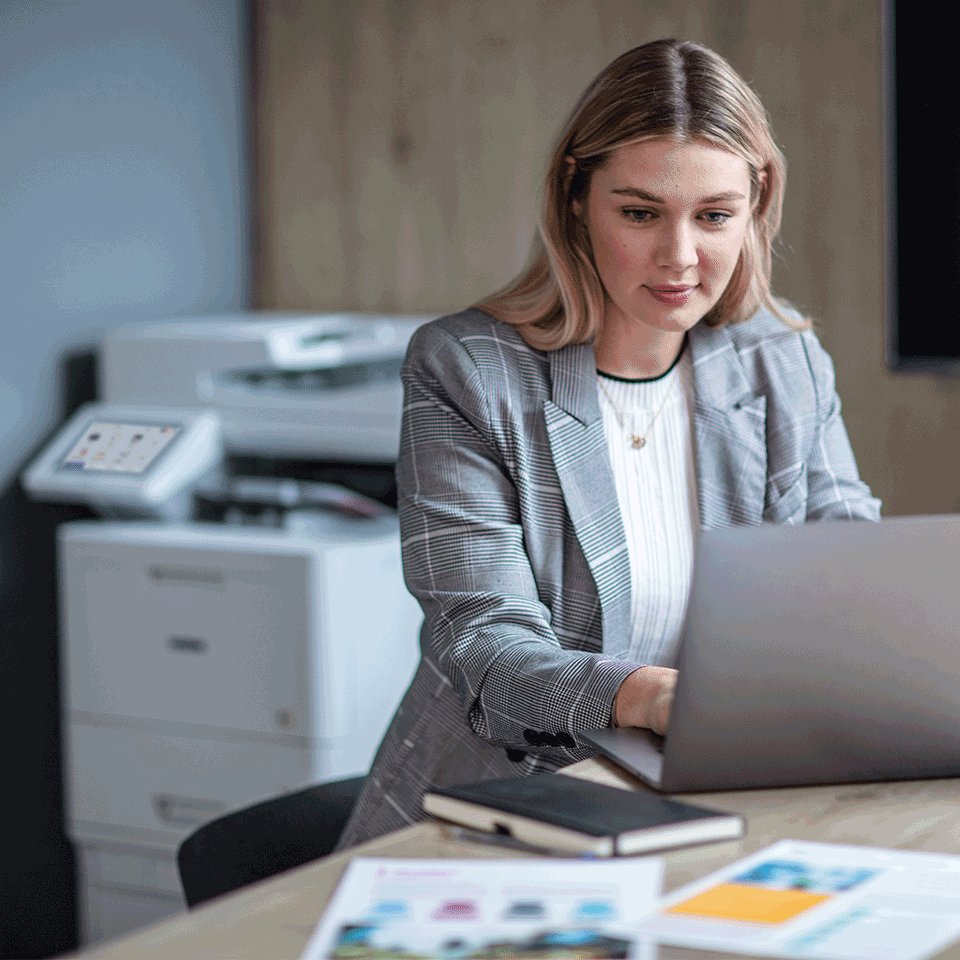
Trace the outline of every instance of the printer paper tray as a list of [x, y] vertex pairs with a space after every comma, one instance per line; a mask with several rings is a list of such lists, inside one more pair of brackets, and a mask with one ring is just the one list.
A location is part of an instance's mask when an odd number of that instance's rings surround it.
[[121, 834], [131, 830], [164, 835], [175, 841], [222, 812], [311, 783], [366, 771], [330, 771], [326, 750], [174, 736], [135, 730], [69, 724], [67, 731], [67, 822], [72, 836], [86, 823], [96, 823], [108, 829], [117, 828]]

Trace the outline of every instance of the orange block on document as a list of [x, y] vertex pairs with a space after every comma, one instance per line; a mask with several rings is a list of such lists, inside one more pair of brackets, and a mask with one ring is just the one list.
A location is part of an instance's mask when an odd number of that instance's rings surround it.
[[830, 899], [829, 894], [818, 894], [797, 890], [780, 890], [730, 883], [719, 885], [667, 909], [665, 913], [760, 924], [780, 924]]

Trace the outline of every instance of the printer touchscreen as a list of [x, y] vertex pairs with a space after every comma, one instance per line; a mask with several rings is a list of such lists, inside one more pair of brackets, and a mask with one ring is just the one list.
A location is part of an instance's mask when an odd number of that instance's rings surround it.
[[92, 421], [62, 461], [59, 469], [69, 471], [92, 471], [134, 474], [142, 474], [179, 433], [182, 427], [176, 425], [144, 424], [103, 421]]

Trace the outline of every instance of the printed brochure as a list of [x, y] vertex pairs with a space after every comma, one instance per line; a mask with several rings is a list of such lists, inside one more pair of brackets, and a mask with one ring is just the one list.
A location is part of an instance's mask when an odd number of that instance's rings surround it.
[[655, 915], [641, 924], [641, 930], [656, 942], [760, 956], [825, 960], [922, 960], [960, 938], [960, 857], [936, 854], [785, 840], [671, 894], [661, 902]]
[[637, 933], [640, 921], [654, 909], [660, 892], [662, 867], [658, 859], [588, 860], [532, 860], [474, 861], [357, 858], [351, 863], [301, 960], [452, 958], [483, 960], [495, 958], [587, 958], [591, 960], [652, 960], [653, 954]]

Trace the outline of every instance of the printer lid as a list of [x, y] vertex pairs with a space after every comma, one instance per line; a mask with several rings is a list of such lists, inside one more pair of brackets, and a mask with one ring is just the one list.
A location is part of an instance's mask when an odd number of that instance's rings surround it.
[[235, 314], [138, 323], [112, 330], [104, 340], [100, 391], [105, 400], [116, 403], [213, 408], [221, 417], [225, 450], [229, 453], [382, 462], [394, 462], [398, 453], [402, 395], [399, 372], [413, 330], [433, 317], [344, 312], [315, 315], [285, 312], [244, 312]]
[[240, 313], [230, 316], [141, 323], [123, 326], [108, 334], [109, 342], [181, 343], [187, 355], [204, 356], [212, 365], [226, 364], [231, 356], [248, 363], [256, 361], [274, 368], [297, 370], [330, 367], [397, 356], [399, 346], [402, 354], [413, 328], [430, 318], [411, 318], [378, 314], [342, 313], [313, 316], [286, 312]]

